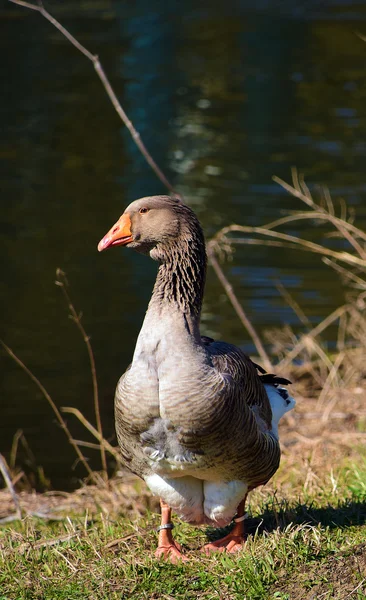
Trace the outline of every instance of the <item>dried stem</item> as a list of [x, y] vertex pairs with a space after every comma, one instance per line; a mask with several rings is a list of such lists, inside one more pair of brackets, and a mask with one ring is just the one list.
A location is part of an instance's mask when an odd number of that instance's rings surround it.
[[[273, 229], [281, 225], [296, 221], [305, 219], [315, 221], [313, 220], [317, 220], [330, 221], [329, 215], [317, 211], [309, 212], [303, 212], [299, 211], [287, 216], [283, 217], [264, 225], [264, 228], [269, 229]], [[343, 228], [351, 232], [356, 236], [366, 241], [366, 233], [359, 229], [351, 223], [341, 219], [334, 217], [334, 220], [341, 221]]]
[[325, 318], [325, 319], [309, 332], [302, 336], [298, 343], [294, 347], [287, 355], [277, 366], [276, 368], [282, 370], [289, 367], [291, 363], [307, 345], [309, 341], [309, 339], [313, 339], [323, 331], [331, 324], [342, 316], [348, 309], [348, 305], [342, 305]]
[[343, 268], [335, 262], [325, 257], [321, 260], [328, 266], [329, 266], [339, 273], [340, 273], [344, 280], [348, 282], [353, 282], [354, 286], [360, 289], [366, 289], [366, 281], [358, 276], [354, 273], [348, 269]]
[[308, 328], [311, 328], [311, 323], [304, 312], [296, 301], [285, 287], [280, 280], [276, 280], [276, 287], [279, 292], [284, 299], [291, 308], [298, 318], [301, 323]]
[[15, 467], [16, 463], [16, 459], [19, 442], [19, 441], [23, 436], [23, 430], [19, 429], [15, 434], [13, 438], [10, 454], [9, 465], [12, 471]]
[[[93, 389], [94, 407], [97, 427], [100, 437], [103, 438], [102, 426], [100, 413], [98, 387], [95, 360], [89, 337], [84, 328], [81, 321], [81, 314], [77, 313], [72, 302], [67, 289], [68, 284], [65, 273], [59, 268], [56, 271], [56, 285], [61, 288], [63, 294], [71, 314], [70, 317], [76, 325], [80, 332], [85, 343], [87, 349], [90, 365]], [[100, 446], [101, 461], [104, 474], [106, 481], [108, 478], [107, 464], [105, 450], [102, 444]]]
[[280, 178], [275, 175], [272, 179], [294, 196], [300, 199], [316, 211], [322, 213], [326, 219], [330, 221], [341, 233], [348, 242], [352, 245], [359, 255], [365, 262], [366, 258], [366, 251], [353, 237], [348, 230], [347, 222], [337, 218], [331, 213], [315, 203], [304, 181], [299, 182], [299, 178], [295, 169], [293, 169], [292, 172], [294, 184], [294, 187], [290, 185]]
[[[256, 234], [280, 240], [282, 245], [290, 244], [292, 248], [297, 247], [301, 249], [311, 251], [314, 253], [330, 257], [334, 259], [339, 260], [347, 264], [360, 266], [366, 269], [366, 260], [344, 251], [334, 251], [319, 244], [287, 234], [262, 227], [246, 226], [234, 224], [223, 228], [211, 240], [219, 245], [222, 243], [228, 244], [243, 243], [251, 243], [256, 240], [251, 240], [247, 238], [227, 238], [226, 234], [231, 232]], [[265, 239], [259, 243], [266, 244]]]
[[119, 453], [118, 449], [114, 448], [93, 426], [82, 414], [78, 409], [71, 407], [62, 407], [62, 412], [71, 414], [75, 415], [78, 419], [92, 434], [99, 442], [99, 444], [115, 458], [117, 462], [121, 462], [121, 457]]
[[68, 39], [72, 45], [78, 49], [85, 57], [92, 62], [95, 70], [111, 102], [120, 118], [131, 134], [132, 138], [146, 160], [165, 187], [174, 195], [179, 196], [169, 181], [158, 166], [145, 146], [139, 134], [123, 109], [112, 87], [108, 78], [105, 73], [97, 55], [94, 55], [88, 50], [57, 21], [44, 7], [42, 2], [35, 4], [30, 3], [19, 0], [8, 0], [14, 4], [34, 10], [38, 12], [44, 17]]
[[12, 480], [8, 470], [7, 463], [1, 453], [0, 455], [0, 471], [4, 479], [6, 485], [12, 497], [16, 510], [16, 518], [21, 520], [22, 516], [21, 509], [18, 497], [13, 486]]
[[272, 368], [271, 362], [264, 348], [258, 335], [239, 302], [231, 285], [227, 279], [216, 258], [212, 247], [209, 243], [207, 250], [209, 258], [218, 278], [221, 283], [241, 322], [251, 337], [254, 344], [266, 370], [270, 372]]
[[71, 434], [60, 412], [49, 394], [42, 384], [39, 380], [1, 339], [0, 343], [4, 349], [8, 354], [25, 372], [36, 385], [39, 389], [51, 407], [61, 427], [64, 431], [70, 443], [74, 449], [77, 455], [79, 460], [84, 466], [90, 477], [95, 480], [93, 472], [87, 462], [85, 458], [78, 447], [74, 442]]

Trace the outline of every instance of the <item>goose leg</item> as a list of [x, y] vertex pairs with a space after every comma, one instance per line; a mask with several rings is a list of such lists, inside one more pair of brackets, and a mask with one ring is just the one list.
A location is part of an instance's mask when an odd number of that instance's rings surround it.
[[242, 549], [244, 542], [245, 544], [244, 531], [244, 524], [245, 514], [244, 510], [247, 493], [238, 506], [237, 513], [232, 531], [224, 537], [214, 542], [204, 545], [201, 549], [201, 551], [207, 554], [217, 551], [231, 553], [235, 553]]
[[171, 508], [162, 500], [160, 500], [161, 510], [161, 524], [159, 528], [158, 547], [155, 553], [155, 558], [163, 558], [175, 564], [180, 560], [187, 562], [188, 558], [182, 554], [180, 545], [173, 539], [172, 532], [173, 525], [171, 522]]

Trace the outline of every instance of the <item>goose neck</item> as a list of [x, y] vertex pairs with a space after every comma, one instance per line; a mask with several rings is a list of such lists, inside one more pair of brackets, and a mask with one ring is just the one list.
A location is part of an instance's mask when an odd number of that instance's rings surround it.
[[199, 322], [204, 291], [206, 268], [206, 256], [204, 243], [193, 239], [180, 241], [169, 245], [162, 254], [163, 258], [160, 263], [152, 297], [150, 303], [150, 307], [157, 308], [161, 311], [172, 310], [181, 312], [187, 319]]

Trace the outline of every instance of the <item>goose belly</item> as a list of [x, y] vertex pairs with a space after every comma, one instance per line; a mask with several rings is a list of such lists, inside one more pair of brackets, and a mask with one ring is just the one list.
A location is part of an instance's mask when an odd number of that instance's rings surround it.
[[245, 496], [248, 490], [247, 484], [241, 481], [233, 481], [225, 483], [198, 479], [192, 476], [186, 476], [174, 478], [164, 477], [157, 474], [145, 476], [145, 481], [153, 494], [163, 499], [182, 520], [194, 524], [207, 524], [217, 527], [226, 526], [232, 519], [236, 512], [237, 506]]

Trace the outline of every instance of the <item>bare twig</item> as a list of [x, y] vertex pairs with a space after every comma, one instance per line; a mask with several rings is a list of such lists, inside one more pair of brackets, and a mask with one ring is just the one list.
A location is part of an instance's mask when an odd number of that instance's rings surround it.
[[276, 282], [276, 287], [288, 305], [294, 312], [298, 318], [300, 322], [308, 328], [311, 328], [311, 323], [299, 305], [282, 283], [279, 279]]
[[[345, 596], [345, 600], [354, 594], [357, 590], [361, 588], [366, 581], [366, 578], [365, 578], [361, 580], [361, 581], [350, 593]], [[362, 38], [360, 39], [365, 39], [366, 42], [366, 38]], [[362, 590], [361, 591], [362, 593]]]
[[19, 440], [22, 438], [23, 434], [23, 430], [19, 429], [15, 434], [13, 438], [10, 454], [10, 458], [9, 463], [11, 471], [15, 468], [17, 451], [18, 450]]
[[310, 339], [314, 338], [327, 328], [331, 324], [338, 319], [348, 310], [348, 305], [342, 305], [325, 318], [325, 319], [309, 332], [302, 336], [298, 343], [294, 347], [281, 362], [277, 365], [276, 369], [282, 370], [288, 367], [291, 363], [306, 346], [309, 340]]
[[115, 539], [105, 545], [105, 548], [110, 549], [118, 545], [141, 535], [139, 532], [135, 532], [137, 533], [132, 533], [120, 538]]
[[62, 407], [62, 412], [67, 413], [74, 414], [78, 419], [92, 434], [99, 442], [101, 446], [107, 450], [118, 462], [122, 461], [117, 448], [116, 450], [91, 424], [82, 414], [79, 410], [72, 407]]
[[30, 3], [19, 0], [8, 0], [14, 4], [34, 10], [38, 12], [45, 18], [66, 37], [71, 44], [75, 47], [87, 58], [92, 62], [95, 70], [111, 102], [120, 118], [129, 131], [132, 138], [146, 160], [164, 186], [174, 195], [179, 196], [169, 181], [158, 166], [154, 160], [141, 139], [140, 135], [135, 128], [122, 107], [112, 87], [108, 78], [105, 73], [97, 55], [94, 55], [88, 50], [64, 27], [45, 9], [42, 2], [35, 4]]
[[338, 352], [340, 352], [344, 350], [345, 347], [346, 333], [348, 316], [347, 312], [340, 316], [338, 329], [337, 338], [337, 348]]
[[[294, 221], [303, 220], [311, 220], [330, 221], [328, 213], [323, 213], [314, 210], [313, 212], [308, 212], [296, 211], [295, 213], [282, 217], [264, 225], [264, 228], [269, 229], [273, 229], [280, 226]], [[347, 221], [343, 220], [344, 219], [334, 217], [333, 220], [337, 219], [337, 221], [341, 222], [344, 229], [346, 229], [351, 232], [357, 237], [366, 242], [366, 233]]]
[[[317, 406], [321, 406], [335, 380], [338, 386], [340, 383], [340, 379], [338, 375], [338, 371], [345, 357], [345, 352], [340, 352], [336, 357], [331, 369], [322, 389], [318, 399]], [[323, 414], [322, 421], [328, 420], [330, 412], [329, 405]]]
[[264, 348], [258, 335], [239, 302], [231, 285], [224, 274], [217, 260], [212, 247], [209, 243], [207, 249], [211, 264], [215, 270], [216, 274], [224, 289], [236, 312], [244, 327], [250, 335], [260, 357], [263, 363], [263, 367], [268, 371], [272, 370], [271, 362]]
[[356, 265], [361, 267], [366, 268], [366, 261], [359, 257], [344, 251], [334, 251], [319, 244], [294, 236], [262, 227], [246, 226], [234, 224], [223, 228], [212, 238], [211, 242], [219, 244], [221, 243], [230, 244], [241, 242], [247, 243], [248, 239], [234, 238], [227, 238], [226, 234], [231, 232], [257, 234], [287, 242], [302, 249], [333, 258], [352, 265]]
[[321, 364], [325, 365], [329, 372], [332, 370], [333, 364], [320, 344], [316, 341], [315, 337], [309, 336], [305, 333], [303, 337], [304, 341], [304, 345], [303, 349], [307, 351], [310, 355], [313, 353], [317, 354], [321, 360]]
[[[280, 178], [275, 175], [272, 179], [294, 196], [300, 199], [314, 209], [324, 214], [329, 221], [336, 227], [354, 248], [362, 259], [366, 261], [366, 252], [349, 232], [347, 227], [345, 225], [347, 222], [337, 218], [330, 212], [315, 203], [308, 189], [303, 180], [299, 183], [296, 170], [294, 168], [292, 171], [294, 187], [290, 185]], [[302, 187], [304, 191], [300, 191]]]
[[361, 278], [351, 271], [342, 267], [330, 259], [323, 257], [323, 262], [328, 266], [329, 266], [341, 274], [345, 281], [352, 282], [356, 285], [353, 286], [362, 289], [366, 289], [366, 280]]
[[8, 469], [7, 464], [1, 453], [0, 456], [0, 470], [4, 479], [6, 485], [11, 495], [16, 509], [16, 514], [13, 516], [17, 519], [21, 519], [22, 516], [21, 509], [18, 497], [13, 485]]
[[[89, 359], [91, 372], [93, 389], [94, 406], [97, 428], [100, 436], [103, 437], [102, 424], [100, 414], [98, 386], [95, 362], [94, 356], [89, 337], [86, 333], [81, 321], [81, 315], [76, 312], [67, 289], [68, 284], [65, 273], [59, 268], [56, 271], [56, 285], [60, 287], [62, 291], [70, 312], [70, 317], [74, 322], [79, 330], [86, 345]], [[100, 451], [103, 471], [106, 479], [108, 479], [107, 465], [104, 446], [100, 445]]]
[[72, 572], [76, 573], [77, 571], [77, 569], [66, 556], [55, 547], [52, 548], [52, 549], [54, 553], [55, 553], [65, 560], [66, 563], [72, 571]]
[[73, 447], [80, 461], [84, 466], [90, 476], [94, 481], [94, 474], [77, 445], [73, 441], [73, 439], [64, 419], [51, 397], [47, 391], [39, 380], [1, 339], [0, 343], [4, 349], [8, 354], [25, 372], [36, 385], [39, 389], [51, 407], [61, 427], [64, 431], [70, 443]]
[[92, 449], [97, 450], [100, 452], [100, 444], [93, 443], [91, 442], [87, 442], [82, 440], [78, 440], [74, 438], [74, 441], [78, 446]]

